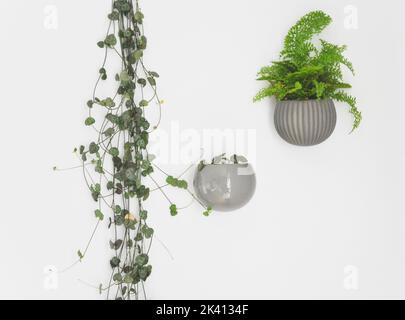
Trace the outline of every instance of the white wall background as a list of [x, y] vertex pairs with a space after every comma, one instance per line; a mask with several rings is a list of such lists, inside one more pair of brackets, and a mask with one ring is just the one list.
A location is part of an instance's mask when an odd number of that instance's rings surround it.
[[[182, 129], [226, 128], [239, 129], [257, 129], [257, 194], [248, 206], [233, 214], [218, 214], [206, 219], [196, 205], [176, 218], [169, 217], [166, 203], [157, 195], [150, 200], [149, 211], [156, 234], [174, 256], [173, 261], [160, 242], [155, 241], [152, 252], [154, 272], [148, 284], [149, 297], [153, 299], [277, 299], [292, 298], [317, 299], [405, 298], [404, 223], [405, 134], [403, 93], [405, 82], [404, 5], [402, 1], [330, 0], [220, 0], [143, 0], [149, 44], [147, 63], [161, 74], [160, 94], [166, 101], [163, 126], [169, 129], [171, 121], [179, 121]], [[89, 0], [2, 0], [0, 4], [1, 56], [0, 62], [1, 100], [1, 159], [2, 177], [0, 185], [0, 298], [69, 299], [101, 299], [96, 290], [82, 283], [95, 285], [107, 279], [109, 270], [108, 233], [101, 228], [85, 262], [60, 276], [57, 290], [46, 290], [44, 268], [52, 264], [61, 270], [76, 259], [76, 251], [83, 248], [94, 225], [93, 204], [79, 172], [54, 173], [51, 168], [55, 165], [62, 167], [76, 164], [72, 151], [75, 146], [90, 141], [92, 132], [82, 124], [86, 116], [85, 102], [89, 99], [103, 53], [94, 44], [104, 36], [109, 1]], [[363, 126], [355, 134], [347, 135], [353, 123], [346, 106], [338, 105], [338, 126], [332, 138], [320, 146], [312, 148], [297, 148], [284, 143], [276, 134], [272, 120], [273, 104], [268, 101], [253, 106], [251, 98], [262, 85], [254, 80], [258, 68], [276, 58], [287, 30], [300, 17], [313, 9], [322, 9], [331, 14], [335, 20], [324, 36], [329, 41], [349, 45], [348, 55], [356, 66], [357, 76], [350, 79], [364, 116]], [[344, 284], [346, 266], [355, 266], [359, 272], [359, 289], [354, 291], [345, 290]], [[350, 4], [358, 9], [359, 29], [349, 30], [344, 27], [345, 9]], [[56, 30], [44, 28], [45, 8], [50, 5], [58, 8], [58, 25]], [[179, 173], [183, 167], [172, 165], [168, 169]]]

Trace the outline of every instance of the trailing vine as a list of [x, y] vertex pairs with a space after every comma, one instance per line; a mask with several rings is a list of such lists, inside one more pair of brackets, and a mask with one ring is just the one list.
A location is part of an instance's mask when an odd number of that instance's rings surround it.
[[[147, 41], [143, 27], [144, 15], [140, 9], [138, 0], [112, 0], [111, 9], [108, 15], [109, 25], [105, 38], [96, 44], [105, 51], [104, 58], [94, 90], [92, 98], [87, 103], [89, 114], [85, 121], [86, 126], [94, 128], [97, 134], [97, 139], [86, 146], [83, 145], [74, 150], [80, 159], [84, 177], [92, 198], [97, 204], [94, 214], [97, 224], [85, 249], [77, 253], [79, 258], [78, 262], [83, 260], [96, 231], [102, 222], [107, 224], [113, 235], [113, 239], [109, 241], [112, 253], [109, 263], [111, 267], [111, 274], [107, 284], [99, 286], [100, 293], [106, 292], [108, 298], [128, 300], [147, 299], [144, 283], [152, 273], [152, 267], [149, 261], [149, 255], [155, 232], [148, 222], [147, 200], [152, 192], [160, 192], [168, 204], [168, 213], [175, 217], [181, 209], [169, 198], [165, 191], [165, 187], [174, 187], [188, 192], [192, 198], [202, 204], [189, 189], [187, 181], [181, 179], [190, 166], [183, 174], [177, 177], [170, 175], [153, 163], [154, 156], [148, 153], [149, 136], [160, 125], [162, 104], [157, 91], [158, 73], [147, 69], [144, 63], [144, 54], [147, 47]], [[101, 98], [97, 96], [99, 83], [111, 78], [106, 66], [107, 59], [112, 54], [121, 61], [121, 71], [113, 76], [118, 88], [111, 96]], [[154, 126], [149, 123], [145, 111], [154, 105], [158, 107], [159, 118]], [[155, 170], [165, 176], [166, 184], [161, 185], [154, 176]]]

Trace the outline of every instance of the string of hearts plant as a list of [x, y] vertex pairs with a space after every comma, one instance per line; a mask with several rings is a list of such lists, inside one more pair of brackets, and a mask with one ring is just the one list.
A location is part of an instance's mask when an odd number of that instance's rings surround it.
[[[160, 192], [168, 203], [168, 212], [175, 217], [181, 209], [167, 195], [165, 188], [170, 186], [184, 190], [203, 206], [190, 190], [186, 181], [180, 178], [188, 171], [177, 177], [170, 175], [153, 163], [153, 156], [148, 153], [149, 136], [160, 125], [162, 102], [159, 98], [157, 90], [158, 73], [148, 70], [144, 63], [144, 55], [147, 45], [143, 26], [144, 16], [140, 9], [138, 0], [112, 0], [111, 11], [108, 15], [109, 24], [105, 39], [96, 44], [105, 51], [104, 58], [94, 90], [92, 99], [87, 103], [89, 115], [85, 121], [86, 126], [93, 127], [97, 134], [97, 139], [86, 146], [81, 146], [74, 150], [81, 160], [84, 177], [93, 199], [98, 204], [94, 214], [98, 221], [86, 249], [78, 252], [79, 261], [83, 260], [95, 233], [102, 221], [106, 223], [114, 236], [110, 244], [113, 253], [109, 262], [112, 269], [108, 284], [99, 286], [100, 293], [106, 291], [108, 299], [133, 300], [147, 298], [144, 282], [151, 276], [152, 268], [149, 262], [149, 255], [155, 230], [148, 224], [148, 214], [146, 203], [151, 192]], [[111, 78], [106, 69], [106, 63], [110, 53], [120, 59], [121, 69], [115, 76], [116, 88], [112, 96], [103, 98], [97, 97], [99, 83]], [[157, 104], [159, 117], [155, 126], [151, 126], [146, 116], [147, 110]], [[154, 175], [155, 169], [166, 177], [166, 184], [160, 185]], [[111, 213], [107, 218], [105, 208]], [[205, 215], [211, 211], [206, 208]]]

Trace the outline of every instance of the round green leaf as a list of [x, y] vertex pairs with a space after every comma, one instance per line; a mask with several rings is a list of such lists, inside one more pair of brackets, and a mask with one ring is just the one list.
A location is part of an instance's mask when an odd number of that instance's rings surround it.
[[141, 254], [136, 257], [135, 262], [137, 265], [142, 267], [143, 266], [147, 264], [149, 260], [149, 259], [148, 255], [144, 254]]
[[138, 11], [137, 11], [134, 16], [134, 20], [138, 23], [142, 24], [144, 18], [144, 14], [142, 12]]
[[85, 120], [85, 124], [86, 126], [90, 126], [92, 125], [96, 122], [94, 118], [90, 117], [89, 117]]
[[104, 215], [100, 210], [96, 210], [95, 213], [96, 218], [100, 220], [101, 221], [105, 220], [104, 219]]
[[104, 41], [105, 44], [111, 47], [115, 46], [117, 44], [117, 40], [115, 35], [113, 34], [109, 34], [111, 35], [108, 35]]
[[147, 107], [149, 103], [147, 103], [149, 102], [145, 100], [141, 100], [139, 104], [141, 107]]
[[121, 262], [119, 258], [115, 257], [114, 257], [110, 260], [110, 264], [112, 268], [115, 268], [119, 266], [120, 262]]
[[110, 147], [109, 153], [110, 155], [115, 157], [118, 156], [119, 156], [119, 152], [118, 148], [114, 147], [112, 147], [111, 149]]
[[172, 216], [176, 216], [178, 214], [177, 207], [175, 204], [172, 204], [170, 207], [170, 212]]

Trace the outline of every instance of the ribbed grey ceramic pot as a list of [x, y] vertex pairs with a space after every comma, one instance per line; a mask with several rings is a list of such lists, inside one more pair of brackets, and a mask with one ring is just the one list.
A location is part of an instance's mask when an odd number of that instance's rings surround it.
[[206, 165], [201, 171], [197, 170], [194, 179], [194, 188], [197, 196], [206, 206], [211, 208], [216, 211], [227, 212], [239, 209], [246, 205], [254, 195], [256, 187], [256, 176], [252, 166], [249, 164], [221, 164], [217, 165]]
[[276, 130], [284, 140], [291, 144], [299, 146], [312, 146], [320, 144], [329, 138], [332, 134], [336, 126], [337, 116], [335, 106], [333, 100], [326, 100], [291, 101], [281, 101], [277, 103], [274, 117]]

